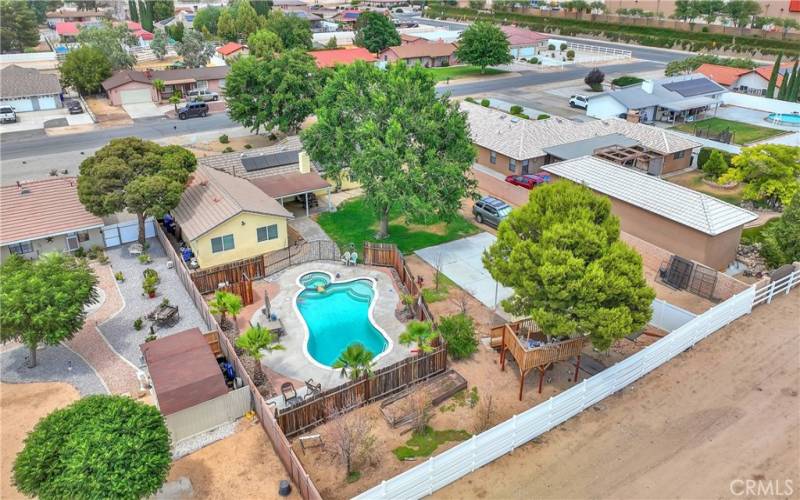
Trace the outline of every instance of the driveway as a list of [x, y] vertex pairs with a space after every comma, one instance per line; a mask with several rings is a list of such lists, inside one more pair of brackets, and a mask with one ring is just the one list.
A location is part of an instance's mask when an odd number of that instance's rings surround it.
[[414, 252], [424, 261], [435, 268], [439, 265], [442, 273], [491, 310], [498, 306], [498, 314], [505, 315], [499, 307], [500, 301], [511, 296], [514, 291], [497, 283], [483, 266], [482, 257], [484, 251], [496, 241], [496, 237], [489, 233], [483, 232], [476, 235], [435, 246], [425, 248]]
[[0, 134], [4, 134], [16, 132], [35, 130], [53, 127], [59, 127], [71, 125], [89, 124], [93, 123], [91, 118], [88, 113], [83, 113], [74, 115], [70, 115], [65, 107], [53, 110], [25, 112], [17, 113], [17, 123], [7, 123], [0, 125]]
[[121, 106], [131, 118], [134, 119], [158, 116], [163, 116], [162, 112], [154, 103], [150, 102], [151, 103], [146, 103], [126, 104]]

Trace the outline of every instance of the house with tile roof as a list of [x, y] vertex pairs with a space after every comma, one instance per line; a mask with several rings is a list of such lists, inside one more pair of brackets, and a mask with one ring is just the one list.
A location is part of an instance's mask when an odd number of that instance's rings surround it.
[[456, 49], [456, 45], [452, 43], [437, 41], [436, 42], [420, 43], [407, 43], [399, 46], [389, 47], [379, 53], [379, 61], [390, 62], [401, 60], [410, 65], [420, 64], [424, 67], [441, 67], [454, 65], [458, 63], [455, 53]]
[[[753, 69], [732, 68], [725, 66], [710, 64], [704, 64], [697, 68], [696, 73], [702, 74], [710, 79], [732, 91], [742, 93], [759, 96], [765, 96], [773, 70], [773, 65], [763, 66]], [[776, 89], [781, 88], [785, 75], [792, 70], [793, 62], [781, 64], [776, 81]]]
[[473, 142], [478, 151], [477, 163], [504, 174], [531, 174], [539, 171], [544, 165], [575, 157], [576, 153], [597, 155], [627, 166], [659, 175], [687, 168], [690, 164], [693, 148], [699, 148], [700, 144], [670, 131], [617, 118], [580, 123], [558, 117], [539, 120], [531, 120], [511, 115], [502, 111], [464, 101], [460, 108], [467, 112]]
[[176, 234], [191, 249], [201, 268], [213, 267], [285, 248], [289, 245], [287, 220], [294, 216], [276, 200], [247, 180], [207, 166], [200, 165], [192, 175], [179, 203], [171, 212], [176, 224]]
[[528, 29], [514, 26], [504, 25], [500, 27], [509, 42], [509, 46], [512, 56], [517, 59], [534, 57], [537, 53], [538, 49], [547, 48], [550, 39], [549, 35], [532, 31]]
[[248, 54], [249, 50], [247, 46], [236, 42], [229, 42], [221, 46], [216, 49], [216, 52], [226, 61], [234, 59], [239, 56]]
[[665, 180], [592, 156], [585, 156], [544, 166], [543, 170], [555, 178], [565, 179], [581, 184], [610, 199], [613, 213], [619, 217], [621, 230], [665, 249], [679, 256], [697, 261], [716, 270], [725, 270], [736, 258], [736, 253], [744, 225], [757, 219], [756, 214], [718, 199]]
[[309, 51], [308, 54], [312, 56], [316, 61], [317, 67], [322, 68], [333, 67], [340, 64], [347, 65], [357, 61], [364, 61], [369, 63], [373, 63], [377, 61], [377, 57], [366, 49], [361, 47], [356, 47], [352, 48], [344, 48], [324, 50]]
[[12, 254], [18, 254], [25, 258], [37, 258], [44, 253], [53, 252], [72, 252], [80, 248], [89, 249], [94, 245], [105, 246], [101, 229], [104, 225], [103, 220], [87, 211], [78, 199], [77, 186], [77, 179], [73, 177], [61, 177], [25, 182], [20, 182], [0, 188], [0, 197], [4, 201], [0, 206], [0, 261]]

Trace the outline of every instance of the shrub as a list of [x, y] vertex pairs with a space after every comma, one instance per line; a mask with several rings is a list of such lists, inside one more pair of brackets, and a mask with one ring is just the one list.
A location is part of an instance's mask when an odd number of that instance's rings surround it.
[[573, 50], [568, 50], [566, 54], [567, 59], [570, 60], [574, 60], [575, 56], [575, 51]]
[[528, 115], [524, 113], [517, 113], [515, 116], [526, 119], [530, 119], [529, 115]]
[[452, 358], [457, 360], [467, 358], [471, 356], [476, 350], [478, 343], [476, 337], [474, 324], [471, 317], [462, 313], [441, 318], [439, 326], [439, 332], [447, 343], [447, 348], [448, 352]]
[[710, 156], [703, 166], [702, 169], [706, 175], [715, 180], [721, 176], [729, 169], [729, 165], [719, 150], [715, 150], [711, 152]]
[[594, 68], [588, 73], [584, 79], [584, 81], [592, 90], [597, 91], [602, 89], [602, 83], [605, 77], [604, 73], [597, 68]]
[[124, 275], [121, 271], [117, 271], [114, 275], [116, 280], [120, 282], [122, 282], [125, 280]]
[[537, 120], [544, 120], [550, 118], [550, 116], [546, 114], [541, 114], [537, 116]]
[[487, 99], [482, 99], [481, 101], [481, 105], [484, 107], [489, 107], [490, 105], [490, 101]]
[[244, 147], [246, 149], [251, 149], [252, 147], [252, 145], [248, 143], [249, 144], [245, 144]]
[[698, 154], [697, 163], [697, 167], [705, 172], [704, 166], [710, 157], [713, 152], [719, 152], [729, 167], [732, 163], [732, 160], [735, 155], [731, 153], [725, 151], [719, 150], [713, 148], [703, 147]]
[[464, 99], [468, 102], [472, 103], [476, 103], [476, 100], [472, 97], [467, 97]]
[[143, 253], [138, 256], [139, 263], [143, 264], [147, 264], [151, 262], [151, 259], [148, 253]]
[[147, 295], [155, 294], [158, 282], [156, 277], [152, 276], [148, 276], [143, 279], [142, 286], [143, 292]]
[[155, 283], [160, 283], [160, 278], [156, 270], [152, 268], [147, 268], [143, 271], [143, 275], [145, 279], [150, 278], [155, 280]]
[[228, 144], [229, 142], [229, 138], [227, 134], [224, 134], [219, 137], [219, 142], [223, 144]]
[[567, 49], [568, 47], [569, 46], [565, 43], [561, 43], [560, 46], [560, 50], [563, 51]]
[[229, 153], [234, 151], [235, 150], [231, 147], [229, 146], [225, 148], [224, 148], [222, 152], [225, 153]]
[[125, 396], [92, 395], [81, 399], [62, 409], [55, 410], [37, 423], [32, 432], [26, 437], [23, 450], [17, 455], [13, 467], [13, 481], [20, 492], [30, 497], [37, 496], [44, 499], [57, 498], [144, 498], [156, 493], [166, 479], [171, 465], [170, 436], [163, 417], [155, 406], [142, 403]]
[[638, 77], [626, 75], [612, 80], [612, 85], [619, 87], [625, 87], [639, 83], [643, 82], [644, 80]]
[[538, 58], [537, 57], [533, 57], [528, 60], [529, 63], [534, 64], [539, 64], [540, 62]]
[[516, 115], [522, 113], [523, 109], [521, 106], [517, 105], [512, 105], [510, 108], [510, 113]]
[[86, 250], [82, 247], [78, 247], [73, 253], [73, 255], [77, 258], [82, 258], [86, 257]]
[[133, 326], [136, 331], [140, 331], [142, 329], [143, 325], [143, 320], [140, 316], [139, 318], [136, 318], [133, 323]]
[[553, 44], [549, 44], [548, 46], [548, 50], [553, 51], [555, 50], [555, 45]]
[[98, 257], [98, 263], [105, 265], [109, 263], [109, 259], [107, 255], [105, 253], [101, 253]]

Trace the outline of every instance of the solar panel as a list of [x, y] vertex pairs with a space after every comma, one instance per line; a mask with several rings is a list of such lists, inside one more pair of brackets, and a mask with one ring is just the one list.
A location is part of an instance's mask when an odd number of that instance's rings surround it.
[[241, 159], [242, 165], [247, 172], [250, 172], [267, 169], [282, 166], [290, 165], [298, 163], [299, 159], [299, 151], [288, 151], [271, 154], [249, 157], [245, 157]]
[[684, 97], [689, 97], [708, 93], [720, 90], [717, 84], [705, 78], [699, 78], [690, 80], [672, 82], [663, 85], [664, 88], [678, 93]]

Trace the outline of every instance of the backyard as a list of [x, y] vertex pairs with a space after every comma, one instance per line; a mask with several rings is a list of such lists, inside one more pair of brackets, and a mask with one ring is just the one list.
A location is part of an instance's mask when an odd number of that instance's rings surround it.
[[471, 77], [492, 76], [507, 73], [506, 71], [493, 68], [486, 68], [484, 74], [480, 74], [480, 70], [479, 66], [466, 65], [462, 66], [458, 66], [431, 68], [426, 68], [425, 71], [432, 75], [437, 82], [462, 78]]
[[[432, 220], [415, 222], [407, 220], [398, 208], [390, 212], [389, 237], [380, 242], [396, 244], [403, 253], [411, 253], [418, 249], [447, 242], [477, 233], [478, 229], [462, 216], [458, 215], [451, 221]], [[374, 211], [366, 205], [363, 198], [356, 198], [340, 205], [337, 211], [320, 214], [317, 221], [324, 231], [342, 248], [347, 248], [352, 242], [357, 250], [362, 248], [365, 241], [377, 241], [374, 236], [378, 228], [378, 218]]]
[[705, 130], [707, 128], [712, 135], [728, 130], [734, 132], [733, 141], [735, 144], [744, 145], [763, 140], [780, 135], [785, 134], [785, 131], [714, 117], [691, 123], [683, 123], [672, 127], [673, 129], [694, 135], [695, 129], [699, 128]]
[[708, 195], [712, 196], [725, 202], [733, 204], [738, 206], [742, 201], [742, 187], [740, 186], [730, 189], [718, 188], [710, 185], [703, 182], [703, 173], [699, 171], [692, 171], [669, 178], [668, 180], [677, 184]]

